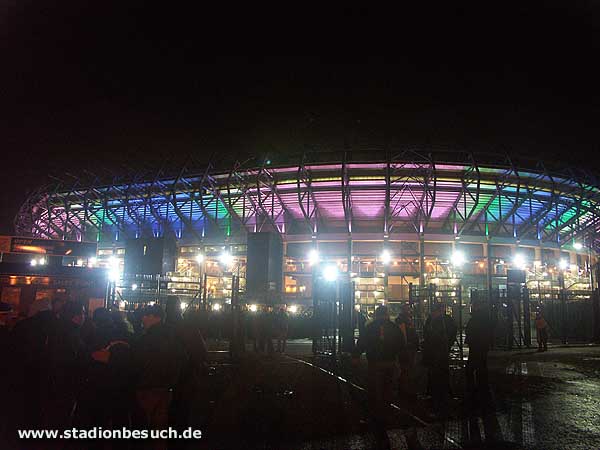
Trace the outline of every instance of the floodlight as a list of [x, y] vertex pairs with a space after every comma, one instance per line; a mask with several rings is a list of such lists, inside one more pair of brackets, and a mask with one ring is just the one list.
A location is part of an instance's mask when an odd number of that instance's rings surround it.
[[573, 248], [576, 250], [581, 250], [583, 248], [583, 244], [580, 242], [576, 242], [573, 244]]
[[289, 312], [293, 314], [296, 314], [298, 310], [298, 307], [296, 305], [292, 305], [288, 307]]
[[455, 267], [461, 267], [465, 262], [465, 256], [463, 252], [461, 251], [456, 251], [452, 253], [451, 258], [451, 264]]
[[218, 303], [216, 303], [212, 305], [212, 310], [215, 311], [220, 311], [221, 307], [222, 306]]
[[232, 254], [228, 251], [224, 251], [219, 257], [220, 262], [225, 266], [228, 267], [232, 265], [233, 263], [234, 258]]
[[97, 258], [96, 257], [92, 257], [88, 259], [88, 266], [91, 267], [95, 266], [97, 262]]
[[318, 264], [320, 257], [318, 251], [315, 249], [313, 249], [309, 252], [308, 257], [309, 262], [311, 265]]
[[203, 263], [205, 259], [204, 254], [197, 254], [195, 260], [196, 258], [197, 263], [201, 264]]
[[133, 285], [132, 283], [131, 289], [133, 290], [137, 290], [138, 286], [138, 285], [134, 283]]
[[521, 254], [515, 254], [512, 261], [514, 266], [521, 270], [525, 269], [527, 263], [525, 257]]
[[255, 304], [251, 304], [249, 307], [249, 310], [252, 312], [257, 312], [258, 308], [259, 307]]
[[335, 265], [329, 265], [323, 268], [323, 276], [325, 280], [329, 282], [333, 282], [337, 280], [339, 272], [337, 266]]
[[181, 310], [185, 310], [187, 308], [188, 304], [185, 302], [181, 302], [180, 305]]
[[568, 261], [564, 259], [561, 259], [559, 262], [559, 268], [562, 270], [566, 270], [568, 267]]
[[110, 269], [108, 273], [108, 277], [109, 281], [114, 282], [116, 282], [119, 278], [120, 274], [118, 270], [113, 268], [111, 269]]
[[46, 260], [42, 257], [40, 259], [39, 257], [38, 264], [40, 265], [44, 265], [46, 264]]
[[384, 249], [380, 256], [382, 263], [386, 265], [390, 263], [391, 260], [391, 256], [390, 252], [386, 249]]
[[36, 266], [37, 265], [37, 261], [36, 259], [32, 259], [30, 262], [31, 267], [32, 266]]

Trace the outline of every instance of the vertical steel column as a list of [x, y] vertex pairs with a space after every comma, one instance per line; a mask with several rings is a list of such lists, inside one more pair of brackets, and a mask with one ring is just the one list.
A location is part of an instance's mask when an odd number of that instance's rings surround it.
[[[333, 361], [335, 361], [337, 354], [337, 347], [339, 343], [339, 335], [338, 330], [339, 320], [339, 312], [337, 307], [339, 304], [339, 294], [340, 290], [339, 287], [340, 283], [339, 278], [335, 280], [335, 284], [334, 297], [331, 303], [331, 322], [333, 335], [332, 338], [332, 349], [331, 356]], [[335, 304], [338, 303], [338, 305]]]
[[486, 254], [487, 269], [486, 272], [486, 282], [488, 294], [488, 307], [490, 307], [493, 303], [492, 291], [493, 287], [493, 280], [492, 275], [493, 271], [493, 267], [491, 255], [490, 256], [491, 250], [490, 240], [489, 236], [484, 246]]
[[[312, 321], [313, 323], [312, 330], [313, 328], [312, 339], [312, 353], [316, 355], [319, 350], [319, 342], [322, 338], [322, 328], [320, 320], [321, 311], [319, 309], [316, 292], [317, 277], [316, 270], [319, 265], [318, 261], [311, 265], [311, 288], [313, 311]], [[312, 240], [312, 250], [318, 253], [318, 242], [315, 235], [313, 233]]]
[[208, 275], [206, 272], [203, 275], [202, 288], [202, 298], [203, 308], [206, 312], [208, 310], [207, 303], [207, 289], [208, 285], [207, 281], [208, 279]]
[[560, 297], [561, 309], [560, 307], [561, 315], [561, 340], [563, 345], [567, 343], [567, 331], [566, 296], [565, 282], [564, 275], [564, 271], [560, 270], [559, 274], [560, 292]]
[[420, 236], [419, 247], [419, 285], [420, 289], [424, 289], [425, 285], [425, 269], [424, 264], [425, 254], [424, 239], [423, 235]]
[[[384, 263], [384, 304], [386, 304], [389, 300], [389, 263]], [[388, 240], [387, 235], [385, 238], [384, 236], [383, 250], [382, 254], [386, 252], [388, 248]]]
[[459, 328], [459, 347], [460, 363], [460, 367], [463, 367], [464, 350], [463, 348], [464, 344], [463, 339], [463, 314], [462, 307], [463, 309], [462, 294], [462, 283], [463, 282], [459, 283], [457, 288], [458, 304]]
[[354, 304], [355, 300], [355, 293], [353, 288], [352, 273], [352, 254], [353, 252], [352, 239], [348, 239], [347, 243], [348, 247], [347, 268], [349, 288], [351, 292], [349, 294], [351, 297], [348, 302], [348, 305], [351, 309], [349, 314], [350, 322], [352, 329], [353, 329], [355, 314]]
[[526, 286], [522, 289], [523, 295], [523, 311], [524, 333], [524, 344], [528, 349], [531, 345], [531, 322], [530, 309], [529, 292]]

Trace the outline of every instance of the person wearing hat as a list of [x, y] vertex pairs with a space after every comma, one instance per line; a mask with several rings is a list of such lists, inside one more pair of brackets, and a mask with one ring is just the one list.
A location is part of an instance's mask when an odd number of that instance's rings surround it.
[[[139, 420], [142, 426], [153, 429], [166, 429], [169, 424], [169, 410], [173, 397], [173, 392], [177, 387], [187, 356], [184, 349], [184, 345], [178, 337], [175, 330], [172, 326], [163, 323], [164, 313], [160, 305], [146, 307], [141, 314], [143, 332], [133, 350], [136, 386], [136, 403], [141, 416]], [[166, 441], [160, 440], [153, 440], [153, 448], [162, 449], [166, 448]]]
[[469, 348], [469, 352], [468, 361], [466, 367], [466, 377], [467, 391], [471, 398], [473, 405], [479, 401], [485, 402], [489, 393], [488, 379], [487, 358], [492, 341], [493, 336], [491, 322], [489, 317], [489, 313], [483, 302], [479, 301], [472, 302], [471, 313], [471, 317], [465, 329], [465, 343]]

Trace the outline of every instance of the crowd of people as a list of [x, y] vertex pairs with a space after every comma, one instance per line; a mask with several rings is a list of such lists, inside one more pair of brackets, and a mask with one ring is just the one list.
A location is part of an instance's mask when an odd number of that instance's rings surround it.
[[[79, 302], [56, 299], [52, 302], [36, 301], [27, 318], [17, 322], [7, 337], [6, 346], [7, 356], [11, 362], [3, 373], [5, 390], [4, 413], [4, 431], [8, 440], [15, 438], [14, 429], [53, 429], [102, 427], [106, 429], [114, 428], [163, 429], [169, 426], [185, 429], [189, 419], [190, 395], [207, 369], [207, 350], [201, 331], [201, 320], [194, 312], [182, 316], [177, 296], [167, 300], [166, 311], [158, 304], [138, 309], [128, 317], [121, 311], [102, 308], [95, 309], [91, 318], [85, 319], [83, 306]], [[165, 444], [155, 440], [152, 445], [163, 448]]]
[[282, 353], [286, 351], [287, 342], [289, 330], [289, 315], [284, 306], [274, 311], [273, 307], [269, 307], [265, 310], [244, 315], [243, 320], [246, 322], [244, 327], [247, 337], [252, 340], [253, 349], [256, 352], [272, 354], [276, 352]]
[[[29, 317], [19, 321], [2, 340], [10, 364], [2, 374], [6, 395], [3, 403], [5, 415], [4, 430], [14, 437], [14, 429], [62, 429], [73, 426], [85, 427], [163, 429], [169, 426], [184, 429], [189, 423], [191, 402], [202, 377], [207, 371], [207, 349], [203, 335], [208, 323], [203, 311], [191, 310], [183, 315], [178, 297], [167, 298], [166, 308], [156, 304], [137, 309], [129, 314], [115, 309], [97, 308], [87, 320], [82, 303], [56, 298], [52, 302], [36, 301], [29, 310]], [[457, 326], [442, 304], [434, 304], [423, 327], [421, 340], [418, 336], [410, 307], [405, 304], [393, 322], [386, 306], [379, 306], [371, 320], [358, 313], [355, 325], [360, 331], [353, 353], [355, 363], [363, 352], [368, 362], [368, 382], [369, 404], [374, 417], [383, 417], [394, 388], [406, 399], [413, 400], [416, 395], [415, 376], [419, 362], [427, 369], [427, 391], [432, 401], [432, 410], [440, 414], [447, 412], [450, 393], [450, 352], [457, 338]], [[488, 310], [483, 302], [474, 302], [465, 333], [465, 342], [469, 350], [465, 374], [468, 401], [473, 405], [485, 404], [489, 399], [487, 359], [493, 336]], [[255, 352], [267, 354], [285, 352], [289, 328], [289, 317], [285, 308], [268, 308], [258, 311], [241, 311], [239, 324], [243, 349], [248, 338]], [[539, 351], [547, 350], [547, 323], [539, 312], [536, 317]], [[155, 447], [164, 449], [164, 443], [153, 441]]]
[[[445, 305], [435, 303], [423, 327], [422, 342], [418, 338], [409, 306], [405, 305], [394, 322], [390, 318], [387, 306], [379, 306], [372, 321], [364, 326], [364, 333], [361, 333], [353, 355], [356, 364], [360, 355], [365, 352], [368, 363], [368, 380], [369, 404], [373, 417], [383, 417], [386, 406], [392, 397], [392, 392], [395, 386], [393, 381], [399, 373], [398, 393], [411, 401], [416, 395], [414, 377], [417, 367], [417, 352], [421, 351], [421, 363], [427, 370], [427, 394], [431, 397], [433, 414], [440, 415], [447, 413], [451, 391], [450, 378], [450, 355], [452, 347], [457, 338], [457, 327], [452, 317], [446, 314]], [[487, 356], [492, 343], [492, 326], [485, 305], [475, 301], [472, 305], [472, 314], [465, 330], [465, 342], [469, 347], [469, 354], [465, 374], [468, 401], [474, 406], [485, 404], [488, 400], [488, 387]]]

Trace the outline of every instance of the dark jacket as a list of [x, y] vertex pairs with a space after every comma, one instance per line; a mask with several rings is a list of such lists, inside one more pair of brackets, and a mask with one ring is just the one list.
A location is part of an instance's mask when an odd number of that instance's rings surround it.
[[447, 364], [450, 350], [456, 338], [457, 328], [452, 318], [444, 314], [434, 319], [430, 316], [426, 321], [424, 327], [423, 356], [423, 362], [425, 365], [438, 364]]
[[136, 386], [137, 390], [150, 389], [170, 389], [175, 387], [180, 380], [183, 367], [186, 363], [187, 357], [183, 344], [172, 327], [164, 324], [157, 324], [148, 329], [139, 339], [134, 348], [133, 354], [137, 381]]
[[470, 356], [473, 353], [488, 353], [493, 337], [491, 322], [487, 311], [483, 310], [481, 311], [474, 311], [466, 327], [465, 333], [466, 335], [465, 342], [469, 347]]
[[406, 344], [403, 335], [398, 326], [389, 320], [380, 319], [376, 319], [366, 326], [364, 334], [359, 337], [355, 352], [355, 357], [365, 352], [369, 362], [394, 362]]
[[407, 350], [415, 351], [419, 350], [419, 339], [412, 321], [407, 315], [399, 314], [395, 321], [396, 325], [402, 330], [404, 327], [405, 333]]
[[86, 348], [80, 337], [80, 327], [71, 321], [64, 319], [59, 319], [48, 335], [47, 342], [47, 357], [49, 361], [49, 371], [51, 378], [51, 385], [57, 394], [77, 395], [81, 387], [88, 361]]

